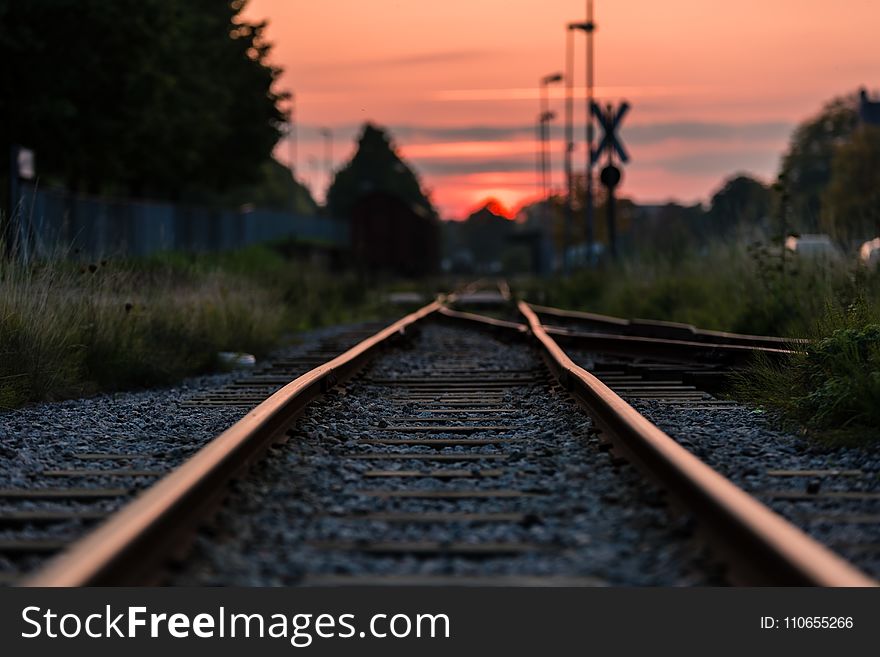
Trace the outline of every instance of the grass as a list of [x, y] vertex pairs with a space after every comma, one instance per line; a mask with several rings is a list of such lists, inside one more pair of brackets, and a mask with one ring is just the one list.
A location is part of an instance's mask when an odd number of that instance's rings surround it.
[[816, 325], [808, 347], [781, 362], [760, 358], [735, 379], [734, 396], [756, 405], [776, 411], [783, 426], [800, 430], [803, 435], [829, 445], [852, 445], [880, 442], [880, 315], [876, 306], [858, 302], [845, 309], [829, 305], [825, 315]]
[[29, 402], [67, 398], [98, 392], [169, 384], [186, 376], [217, 370], [218, 351], [241, 351], [261, 356], [288, 339], [291, 332], [328, 324], [369, 318], [388, 313], [354, 275], [332, 276], [322, 269], [288, 260], [270, 247], [253, 247], [235, 253], [206, 255], [169, 254], [137, 261], [105, 261], [78, 265], [58, 259], [28, 267], [7, 263], [0, 264], [0, 408], [13, 408]]
[[687, 322], [700, 327], [754, 334], [812, 338], [809, 349], [783, 362], [759, 359], [739, 377], [733, 395], [743, 400], [773, 411], [783, 425], [828, 444], [877, 442], [880, 438], [880, 273], [867, 271], [851, 263], [821, 263], [788, 255], [784, 261], [779, 253], [755, 247], [746, 250], [717, 246], [702, 254], [694, 254], [673, 262], [661, 259], [622, 262], [600, 270], [579, 272], [569, 278], [545, 284], [525, 283], [528, 299], [552, 305], [626, 317]]
[[626, 317], [691, 323], [702, 328], [787, 337], [809, 336], [829, 303], [843, 309], [861, 297], [876, 305], [880, 300], [880, 277], [845, 265], [829, 266], [788, 256], [784, 263], [779, 255], [757, 248], [744, 250], [726, 246], [717, 246], [702, 254], [692, 254], [675, 261], [657, 258], [621, 262], [601, 269], [578, 271], [568, 278], [547, 282], [530, 281], [516, 286], [525, 290], [528, 299], [544, 304]]
[[[73, 397], [96, 392], [169, 384], [185, 376], [214, 371], [218, 351], [241, 351], [263, 356], [297, 330], [402, 313], [382, 305], [378, 289], [352, 273], [338, 275], [284, 256], [284, 250], [261, 246], [223, 254], [190, 255], [170, 253], [136, 261], [111, 261], [77, 264], [59, 259], [29, 267], [0, 262], [0, 408], [13, 408], [29, 402]], [[734, 391], [739, 398], [778, 412], [782, 422], [829, 443], [848, 443], [880, 440], [880, 275], [844, 265], [822, 266], [779, 256], [756, 248], [743, 253], [725, 246], [671, 262], [660, 259], [622, 262], [598, 271], [583, 271], [556, 281], [522, 281], [514, 285], [531, 300], [558, 306], [623, 316], [689, 322], [701, 327], [760, 334], [813, 337], [811, 348], [784, 363], [759, 361], [743, 374]], [[395, 288], [428, 292], [450, 285], [433, 281], [399, 284]]]

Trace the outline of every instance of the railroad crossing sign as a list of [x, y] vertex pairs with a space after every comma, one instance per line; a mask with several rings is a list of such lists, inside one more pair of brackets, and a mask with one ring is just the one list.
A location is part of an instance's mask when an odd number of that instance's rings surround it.
[[620, 183], [622, 176], [620, 169], [613, 164], [608, 164], [600, 171], [600, 180], [605, 187], [611, 189], [615, 188]]
[[604, 132], [602, 139], [593, 154], [592, 162], [597, 162], [602, 154], [607, 153], [611, 159], [615, 152], [621, 162], [626, 164], [629, 160], [629, 156], [617, 132], [624, 116], [630, 108], [629, 102], [623, 101], [615, 111], [610, 103], [604, 111], [596, 102], [592, 102], [592, 112], [597, 118]]
[[604, 110], [595, 101], [591, 105], [591, 113], [596, 116], [602, 128], [604, 133], [598, 147], [591, 154], [591, 163], [596, 163], [603, 153], [607, 154], [607, 162], [600, 172], [600, 181], [607, 190], [606, 209], [606, 214], [608, 225], [608, 252], [611, 258], [616, 258], [617, 253], [616, 236], [616, 202], [615, 191], [622, 179], [622, 172], [614, 163], [615, 155], [622, 165], [629, 161], [629, 156], [617, 132], [625, 115], [630, 107], [628, 102], [622, 101], [615, 111], [613, 104], [608, 104]]

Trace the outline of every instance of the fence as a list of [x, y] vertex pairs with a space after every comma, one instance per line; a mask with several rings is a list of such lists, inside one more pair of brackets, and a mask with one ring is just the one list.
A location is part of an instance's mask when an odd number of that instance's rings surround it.
[[287, 239], [324, 246], [347, 248], [349, 243], [348, 222], [327, 217], [298, 215], [279, 211], [255, 210], [224, 210], [147, 201], [116, 200], [94, 197], [73, 196], [62, 192], [30, 189], [22, 189], [18, 227], [15, 231], [18, 249], [29, 255], [51, 255], [61, 249], [88, 256], [118, 255], [139, 256], [170, 250], [193, 252], [228, 250], [256, 243]]

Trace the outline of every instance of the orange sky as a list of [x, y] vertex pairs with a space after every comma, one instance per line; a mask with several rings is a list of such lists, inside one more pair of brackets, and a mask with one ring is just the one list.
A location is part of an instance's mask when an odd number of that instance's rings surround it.
[[[321, 199], [326, 186], [320, 126], [330, 127], [334, 134], [334, 160], [337, 166], [350, 156], [359, 125], [368, 119], [390, 128], [403, 155], [415, 166], [444, 217], [460, 217], [479, 200], [492, 195], [513, 207], [535, 193], [534, 121], [538, 111], [538, 78], [564, 69], [564, 24], [585, 17], [583, 0], [272, 0], [251, 0], [246, 13], [249, 19], [269, 19], [274, 62], [286, 69], [281, 84], [296, 93], [299, 130], [298, 171]], [[633, 159], [626, 170], [622, 193], [646, 202], [674, 199], [693, 201], [706, 199], [726, 175], [743, 170], [769, 179], [775, 172], [792, 126], [817, 111], [826, 99], [862, 86], [880, 87], [880, 1], [861, 0], [596, 0], [596, 94], [602, 100], [628, 99], [633, 106], [621, 132]], [[562, 185], [562, 124], [555, 126], [552, 157], [554, 186]], [[583, 110], [578, 102], [576, 167], [583, 168]], [[577, 35], [577, 85], [583, 84], [583, 35]], [[562, 88], [554, 89], [552, 106], [562, 118]], [[287, 146], [277, 149], [278, 159], [288, 162]]]

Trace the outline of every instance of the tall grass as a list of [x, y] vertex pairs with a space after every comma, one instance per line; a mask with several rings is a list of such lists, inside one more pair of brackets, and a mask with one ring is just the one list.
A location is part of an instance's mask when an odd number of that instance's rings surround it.
[[759, 358], [736, 377], [734, 391], [738, 398], [777, 411], [782, 423], [822, 442], [834, 444], [854, 444], [880, 441], [880, 310], [877, 305], [860, 300], [843, 309], [829, 303], [824, 315], [814, 326], [808, 346], [782, 361]]
[[262, 355], [283, 341], [290, 331], [381, 314], [382, 310], [354, 276], [333, 277], [318, 268], [291, 262], [267, 247], [255, 247], [239, 253], [198, 256], [171, 254], [139, 261], [108, 261], [78, 264], [56, 259], [27, 267], [11, 262], [0, 263], [0, 410], [33, 401], [64, 398], [105, 390], [129, 389], [170, 383], [184, 376], [212, 371], [219, 351], [241, 351]]
[[839, 309], [847, 307], [860, 298], [876, 305], [880, 299], [880, 277], [844, 263], [830, 264], [787, 255], [784, 261], [779, 253], [759, 248], [748, 249], [718, 245], [703, 253], [694, 253], [673, 261], [659, 258], [624, 261], [596, 270], [579, 271], [568, 278], [551, 282], [526, 284], [528, 298], [552, 305], [634, 318], [688, 322], [704, 328], [790, 337], [809, 336], [829, 304]]
[[716, 246], [706, 252], [691, 254], [676, 261], [660, 259], [623, 262], [598, 270], [582, 272], [545, 286], [533, 285], [528, 291], [529, 298], [553, 305], [629, 317], [687, 322], [701, 327], [748, 333], [811, 338], [809, 347], [783, 362], [759, 359], [739, 375], [733, 392], [738, 398], [775, 411], [782, 423], [819, 439], [834, 442], [859, 442], [880, 440], [880, 275], [847, 261], [818, 261], [757, 247]]

